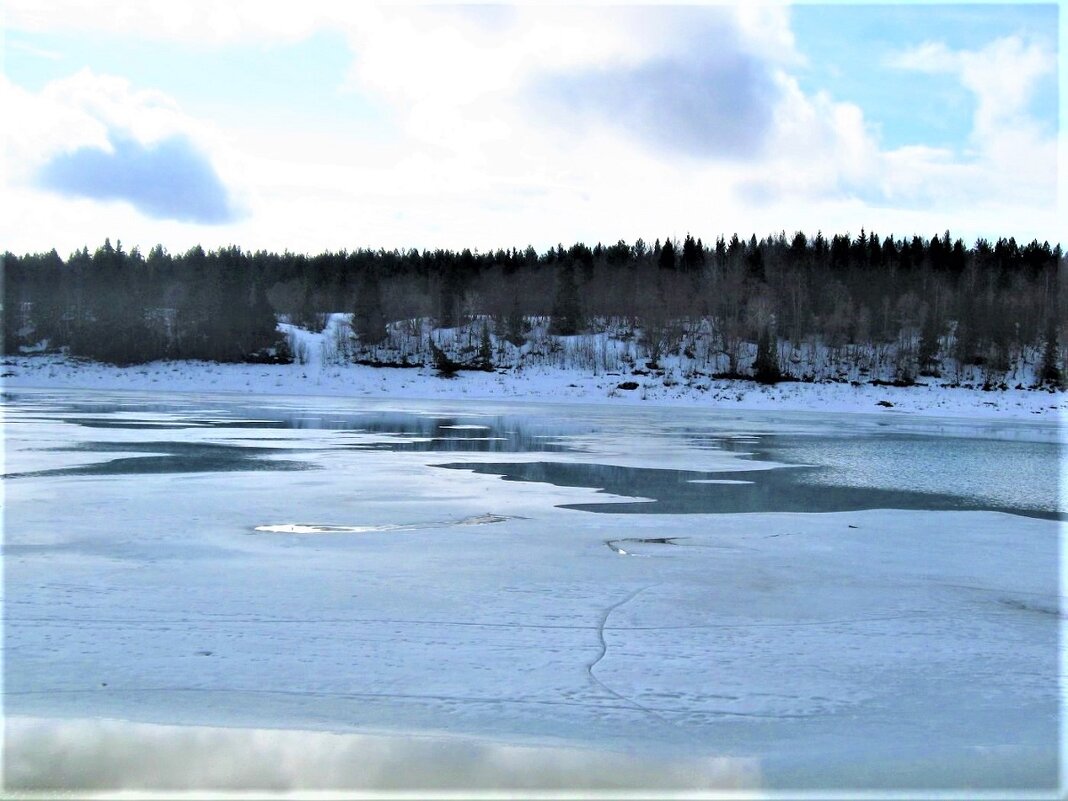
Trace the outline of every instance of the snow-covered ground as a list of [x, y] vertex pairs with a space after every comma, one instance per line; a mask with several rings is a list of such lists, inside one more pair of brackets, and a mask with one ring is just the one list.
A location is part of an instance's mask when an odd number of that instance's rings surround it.
[[[329, 315], [323, 332], [312, 332], [284, 323], [280, 325], [302, 362], [290, 365], [258, 365], [187, 362], [159, 362], [124, 368], [70, 360], [58, 355], [37, 355], [6, 358], [0, 370], [0, 386], [192, 392], [226, 392], [263, 395], [339, 396], [357, 398], [422, 399], [490, 399], [630, 405], [654, 405], [753, 410], [807, 410], [831, 413], [852, 412], [1029, 419], [1038, 416], [1059, 418], [1068, 413], [1068, 393], [1025, 389], [983, 390], [974, 386], [947, 387], [942, 379], [921, 379], [923, 385], [904, 387], [875, 385], [865, 382], [813, 383], [791, 382], [767, 386], [748, 381], [717, 379], [684, 372], [677, 357], [663, 359], [663, 374], [634, 375], [629, 372], [559, 366], [550, 359], [536, 359], [496, 372], [463, 371], [451, 379], [439, 378], [433, 368], [384, 368], [352, 364], [347, 357], [348, 324], [346, 314]], [[603, 336], [587, 343], [591, 353], [608, 347]], [[588, 346], [561, 338], [564, 351]], [[619, 388], [629, 382], [637, 386], [631, 389]]]
[[[745, 788], [749, 791], [975, 789], [1054, 796], [1058, 776], [1061, 522], [1005, 512], [866, 509], [825, 513], [675, 514], [582, 512], [562, 504], [634, 502], [587, 487], [518, 480], [434, 467], [445, 462], [530, 462], [721, 473], [774, 471], [777, 436], [811, 440], [808, 455], [866, 436], [852, 467], [867, 486], [929, 490], [938, 470], [920, 470], [977, 440], [992, 443], [974, 480], [948, 475], [937, 489], [1011, 501], [1024, 463], [1052, 476], [1058, 468], [1057, 426], [1047, 419], [956, 423], [911, 417], [756, 413], [599, 406], [167, 395], [12, 390], [4, 405], [6, 467], [4, 519], [4, 700], [8, 786], [365, 787]], [[523, 444], [509, 451], [418, 450], [435, 438]], [[879, 432], [905, 436], [909, 449], [878, 448]], [[717, 493], [748, 485], [687, 484]], [[429, 436], [412, 419], [437, 425]]]

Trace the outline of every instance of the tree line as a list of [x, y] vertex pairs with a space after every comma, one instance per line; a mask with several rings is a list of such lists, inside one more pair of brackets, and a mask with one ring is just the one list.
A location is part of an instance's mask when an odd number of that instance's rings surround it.
[[85, 247], [64, 259], [55, 252], [3, 256], [3, 351], [12, 355], [30, 348], [64, 349], [72, 355], [121, 365], [161, 359], [203, 359], [223, 362], [291, 360], [276, 325], [279, 317], [308, 328], [321, 328], [327, 312], [351, 311], [356, 352], [379, 345], [398, 321], [429, 320], [440, 330], [477, 322], [496, 338], [521, 347], [534, 319], [545, 320], [551, 335], [568, 336], [612, 326], [635, 331], [650, 362], [686, 347], [686, 338], [700, 328], [724, 360], [726, 374], [774, 380], [791, 372], [778, 354], [814, 341], [833, 353], [852, 347], [894, 346], [902, 381], [941, 373], [946, 363], [981, 366], [993, 376], [1040, 352], [1039, 373], [1055, 382], [1063, 365], [1061, 326], [1068, 315], [1064, 276], [1066, 260], [1059, 244], [980, 239], [969, 245], [945, 232], [932, 236], [884, 237], [862, 230], [859, 234], [722, 237], [708, 244], [687, 234], [683, 240], [564, 246], [487, 251], [357, 249], [312, 255], [243, 250], [237, 246], [172, 254], [158, 244], [146, 254], [106, 241], [92, 253]]

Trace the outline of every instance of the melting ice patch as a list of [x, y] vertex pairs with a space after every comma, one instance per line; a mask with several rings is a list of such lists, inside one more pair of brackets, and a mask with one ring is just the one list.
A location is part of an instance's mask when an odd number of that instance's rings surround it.
[[498, 523], [519, 517], [488, 513], [481, 515], [471, 516], [456, 520], [446, 521], [435, 521], [418, 524], [390, 524], [374, 526], [357, 525], [305, 524], [289, 523], [255, 526], [255, 531], [270, 533], [305, 534], [363, 533], [381, 531], [408, 531], [443, 527], [480, 525]]
[[337, 533], [361, 533], [373, 531], [395, 530], [398, 526], [349, 526], [306, 524], [279, 524], [257, 526], [254, 530], [263, 532], [274, 533], [302, 534]]
[[645, 544], [674, 545], [678, 545], [677, 541], [680, 537], [656, 537], [654, 538], [624, 538], [613, 540], [605, 540], [605, 544], [617, 554], [625, 556], [636, 555], [632, 552], [624, 549], [617, 544], [623, 542]]

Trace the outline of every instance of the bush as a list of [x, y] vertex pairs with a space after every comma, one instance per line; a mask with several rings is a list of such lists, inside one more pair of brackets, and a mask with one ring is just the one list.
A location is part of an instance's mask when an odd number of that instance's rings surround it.
[[434, 365], [438, 372], [439, 377], [448, 378], [454, 378], [461, 365], [455, 362], [440, 348], [434, 343], [432, 339], [428, 340]]

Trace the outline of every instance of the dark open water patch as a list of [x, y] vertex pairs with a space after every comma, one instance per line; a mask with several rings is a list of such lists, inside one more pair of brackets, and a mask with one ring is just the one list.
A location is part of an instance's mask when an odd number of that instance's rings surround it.
[[[497, 476], [507, 481], [543, 482], [557, 486], [587, 488], [616, 496], [651, 499], [633, 502], [562, 504], [562, 508], [598, 513], [627, 514], [763, 513], [772, 512], [818, 513], [886, 509], [945, 511], [996, 511], [1043, 519], [1067, 519], [1065, 515], [1039, 508], [990, 504], [962, 495], [827, 484], [820, 483], [821, 478], [832, 478], [830, 468], [803, 466], [732, 472], [706, 472], [551, 462], [526, 463], [449, 463], [435, 466]], [[739, 483], [693, 483], [708, 479], [735, 481]]]
[[[251, 470], [298, 470], [314, 468], [314, 455], [298, 462], [297, 454], [334, 450], [357, 454], [363, 451], [460, 453], [495, 453], [498, 463], [485, 465], [451, 464], [446, 467], [505, 475], [506, 479], [600, 489], [617, 496], [651, 498], [651, 503], [576, 504], [570, 508], [613, 513], [673, 513], [790, 511], [797, 512], [844, 511], [873, 508], [995, 510], [1048, 519], [1065, 519], [1068, 510], [1059, 488], [1059, 466], [1068, 455], [1063, 444], [971, 435], [962, 437], [842, 428], [810, 433], [776, 433], [774, 428], [745, 428], [713, 416], [700, 422], [674, 421], [622, 431], [623, 437], [644, 436], [661, 440], [665, 447], [732, 455], [739, 460], [768, 461], [793, 467], [741, 472], [674, 471], [554, 462], [510, 463], [511, 453], [584, 453], [586, 443], [617, 439], [621, 432], [613, 422], [579, 416], [376, 410], [329, 406], [244, 405], [200, 400], [157, 402], [133, 399], [72, 400], [63, 395], [25, 404], [15, 395], [13, 422], [58, 422], [94, 429], [127, 429], [163, 439], [182, 435], [164, 433], [163, 429], [212, 428], [221, 432], [213, 443], [151, 442], [91, 442], [71, 449], [120, 456], [99, 464], [10, 474], [6, 477], [73, 475], [123, 475]], [[219, 443], [226, 435], [254, 429], [306, 429], [338, 432], [328, 444], [313, 448], [274, 449], [265, 445], [270, 437], [256, 438], [266, 447], [246, 448], [242, 442]]]
[[288, 471], [318, 469], [314, 463], [290, 459], [264, 458], [270, 456], [287, 455], [299, 452], [310, 452], [314, 449], [255, 448], [209, 443], [164, 442], [90, 442], [68, 447], [47, 449], [54, 452], [104, 453], [109, 452], [145, 452], [146, 456], [125, 456], [96, 464], [5, 474], [4, 479], [39, 477], [132, 475], [248, 471]]

